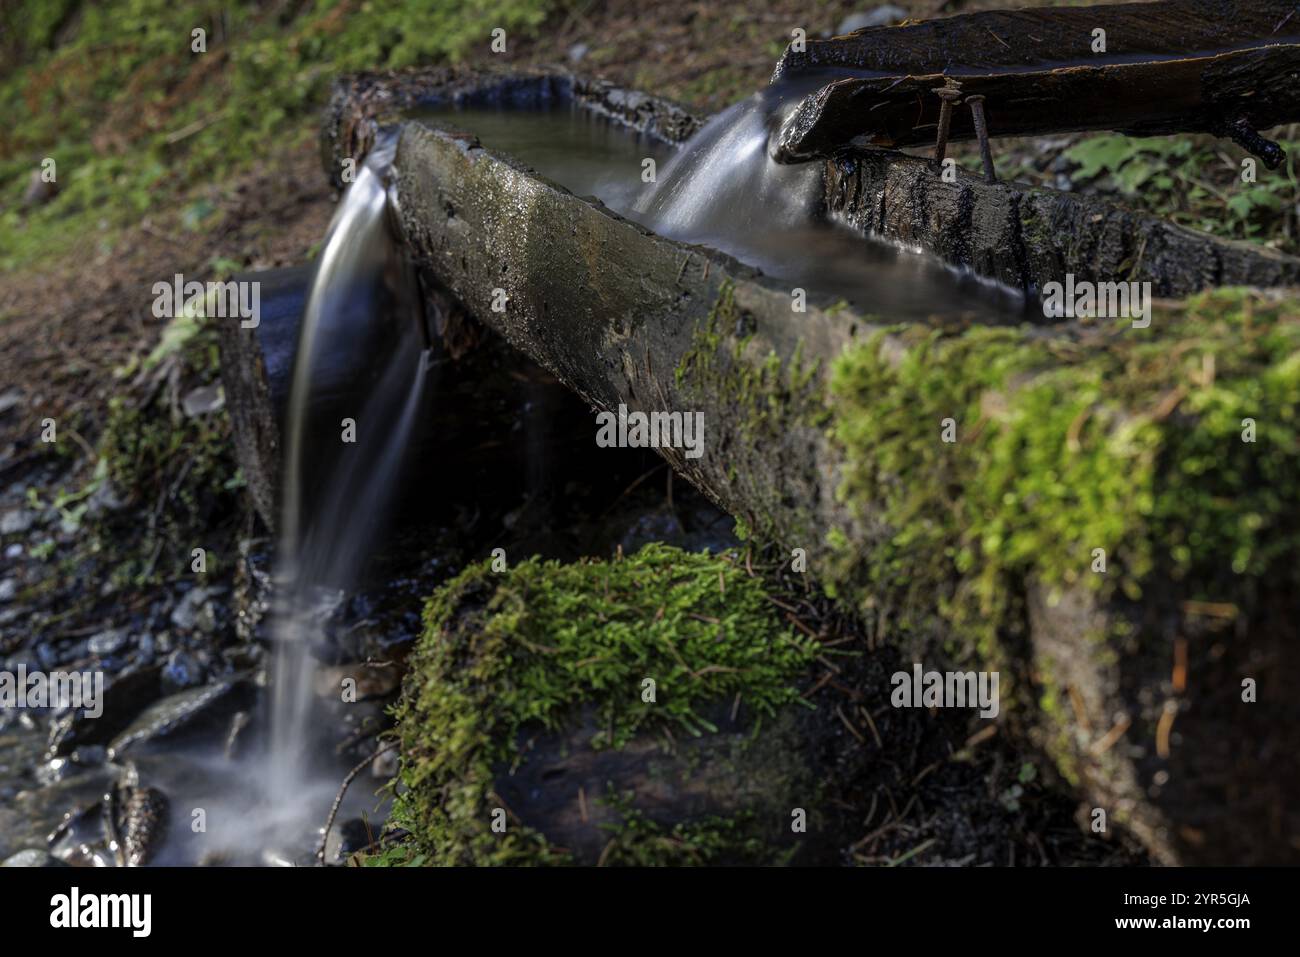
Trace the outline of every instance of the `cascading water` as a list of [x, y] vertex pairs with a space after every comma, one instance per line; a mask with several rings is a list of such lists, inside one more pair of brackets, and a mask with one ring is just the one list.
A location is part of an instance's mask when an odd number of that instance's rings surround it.
[[304, 797], [310, 793], [315, 654], [327, 646], [321, 625], [326, 614], [358, 580], [397, 490], [403, 455], [420, 419], [431, 363], [425, 341], [415, 278], [394, 235], [387, 181], [395, 151], [395, 137], [386, 137], [373, 148], [333, 218], [316, 267], [301, 324], [284, 431], [287, 437], [281, 509], [282, 523], [276, 570], [278, 601], [274, 629], [275, 649], [268, 776], [272, 817], [285, 828], [324, 817], [324, 808], [308, 807]]
[[820, 202], [821, 172], [818, 164], [780, 165], [768, 158], [768, 141], [806, 94], [823, 81], [805, 79], [774, 84], [717, 114], [683, 146], [634, 204], [633, 212], [655, 231], [685, 241], [703, 243], [732, 252], [739, 238], [778, 229], [798, 229], [807, 225]]

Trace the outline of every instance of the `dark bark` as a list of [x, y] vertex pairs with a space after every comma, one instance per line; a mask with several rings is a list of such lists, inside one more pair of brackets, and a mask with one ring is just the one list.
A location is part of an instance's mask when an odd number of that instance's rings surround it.
[[[983, 95], [991, 136], [1024, 136], [1084, 130], [1116, 130], [1138, 136], [1202, 131], [1230, 137], [1259, 152], [1271, 169], [1281, 161], [1281, 150], [1254, 138], [1252, 132], [1300, 119], [1300, 23], [1292, 4], [1278, 0], [1229, 3], [1200, 0], [1170, 0], [1166, 2], [985, 12], [862, 30], [845, 37], [809, 41], [804, 52], [786, 51], [773, 79], [827, 73], [828, 84], [807, 98], [783, 128], [775, 155], [783, 161], [797, 162], [836, 154], [854, 143], [895, 148], [934, 143], [941, 99], [933, 93], [951, 77], [960, 83], [962, 96]], [[975, 137], [970, 109], [953, 110], [950, 141]], [[1093, 52], [1094, 30], [1105, 30], [1105, 52]]]

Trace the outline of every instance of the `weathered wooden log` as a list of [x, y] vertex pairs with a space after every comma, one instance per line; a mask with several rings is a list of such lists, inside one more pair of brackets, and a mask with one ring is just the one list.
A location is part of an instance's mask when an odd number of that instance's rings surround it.
[[1150, 282], [1156, 296], [1175, 297], [1222, 285], [1281, 286], [1300, 284], [1300, 259], [1251, 243], [1229, 241], [1086, 196], [1015, 184], [989, 184], [968, 175], [946, 183], [929, 161], [892, 152], [856, 149], [826, 163], [826, 209], [832, 217], [868, 235], [881, 236], [932, 252], [952, 264], [1016, 288], [1034, 291], [1072, 275], [1076, 280]]
[[[1296, 464], [1294, 370], [1296, 314], [1290, 302], [1222, 297], [1160, 311], [1147, 331], [1074, 324], [1035, 330], [892, 328], [848, 309], [816, 304], [792, 319], [789, 293], [720, 254], [657, 237], [461, 138], [412, 122], [401, 132], [395, 181], [404, 232], [417, 262], [463, 307], [600, 409], [703, 414], [707, 451], [699, 459], [661, 448], [668, 462], [764, 540], [806, 550], [810, 572], [868, 618], [879, 634], [929, 666], [952, 658], [1002, 670], [1007, 711], [1020, 715], [1089, 805], [1131, 828], [1161, 860], [1230, 863], [1295, 860], [1297, 770], [1279, 766], [1277, 755], [1295, 747], [1300, 715], [1284, 689], [1300, 676], [1293, 627], [1275, 609], [1294, 586], [1297, 500], [1285, 478]], [[1225, 423], [1249, 409], [1270, 428], [1268, 444], [1226, 454]], [[1111, 555], [1113, 580], [1087, 575], [1096, 547]], [[967, 202], [1009, 194], [964, 178]], [[1204, 284], [1205, 273], [1185, 270], [1171, 287], [1180, 294]], [[352, 131], [333, 142], [365, 142], [352, 112]], [[939, 433], [949, 418], [960, 439], [947, 445]], [[1256, 682], [1256, 701], [1242, 701], [1244, 680]], [[509, 296], [504, 313], [492, 309], [499, 288]], [[1130, 476], [1132, 494], [1107, 475]], [[972, 232], [984, 248], [999, 234]]]
[[[1163, 2], [982, 12], [861, 30], [846, 37], [808, 41], [804, 49], [788, 49], [776, 68], [775, 79], [828, 73], [828, 84], [806, 98], [783, 127], [773, 155], [782, 162], [800, 162], [835, 154], [856, 145], [900, 147], [934, 143], [942, 101], [935, 93], [950, 78], [959, 82], [962, 97], [983, 96], [991, 136], [1016, 136], [1108, 129], [1139, 136], [1202, 131], [1231, 137], [1275, 168], [1284, 159], [1282, 150], [1253, 132], [1300, 119], [1300, 19], [1286, 0], [1167, 0]], [[948, 139], [971, 139], [976, 133], [970, 109], [953, 109]], [[868, 74], [837, 78], [836, 71]]]

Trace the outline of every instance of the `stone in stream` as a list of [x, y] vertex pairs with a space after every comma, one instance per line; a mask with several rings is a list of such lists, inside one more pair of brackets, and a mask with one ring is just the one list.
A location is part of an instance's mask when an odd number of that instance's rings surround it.
[[12, 535], [21, 534], [31, 528], [38, 516], [34, 510], [20, 508], [7, 511], [0, 519], [0, 535]]
[[115, 628], [97, 633], [89, 639], [88, 649], [91, 654], [98, 656], [106, 656], [114, 654], [123, 648], [127, 643], [129, 636], [126, 629]]
[[161, 676], [164, 692], [175, 693], [203, 684], [207, 679], [207, 669], [196, 654], [186, 649], [176, 649], [166, 658]]
[[84, 714], [84, 709], [72, 709], [66, 714], [54, 720], [51, 725], [48, 748], [50, 757], [66, 756], [77, 748], [89, 745], [106, 745], [120, 732], [129, 725], [142, 709], [161, 694], [160, 669], [156, 664], [119, 673], [107, 683], [102, 700], [103, 713], [98, 718], [90, 718]]
[[326, 863], [344, 863], [350, 855], [371, 845], [375, 839], [374, 829], [360, 818], [351, 818], [334, 824], [326, 841], [325, 858]]
[[173, 625], [182, 632], [200, 631], [211, 632], [215, 630], [217, 625], [217, 611], [213, 599], [225, 593], [225, 586], [197, 586], [187, 591], [172, 612], [170, 618]]
[[166, 796], [156, 788], [129, 784], [123, 787], [119, 796], [120, 808], [109, 807], [108, 814], [121, 813], [116, 825], [122, 841], [122, 858], [127, 866], [141, 866], [147, 863], [157, 852], [166, 836], [170, 815], [170, 807]]
[[240, 709], [252, 694], [252, 682], [245, 677], [221, 681], [177, 693], [150, 705], [132, 723], [113, 738], [108, 751], [110, 760], [118, 760], [122, 755], [151, 741], [182, 732], [222, 731], [231, 715]]
[[51, 855], [48, 851], [41, 849], [25, 849], [14, 854], [0, 862], [0, 867], [65, 867], [66, 863]]

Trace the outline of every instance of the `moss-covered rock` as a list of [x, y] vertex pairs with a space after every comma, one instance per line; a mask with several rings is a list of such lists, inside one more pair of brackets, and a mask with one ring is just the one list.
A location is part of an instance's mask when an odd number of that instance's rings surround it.
[[[417, 851], [436, 864], [771, 861], [790, 853], [792, 808], [815, 803], [816, 786], [797, 746], [801, 683], [816, 646], [777, 621], [760, 583], [725, 555], [693, 554], [653, 543], [631, 557], [566, 565], [533, 559], [496, 573], [489, 562], [471, 567], [439, 590], [425, 607], [426, 632], [413, 656], [398, 715], [402, 748], [401, 793], [394, 821], [410, 830]], [[504, 834], [492, 829], [497, 807], [507, 816]]]

